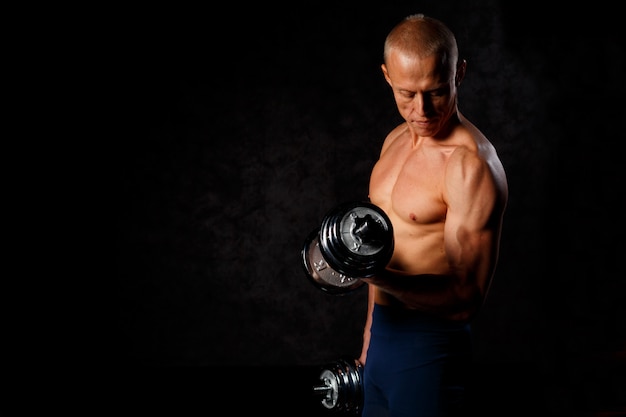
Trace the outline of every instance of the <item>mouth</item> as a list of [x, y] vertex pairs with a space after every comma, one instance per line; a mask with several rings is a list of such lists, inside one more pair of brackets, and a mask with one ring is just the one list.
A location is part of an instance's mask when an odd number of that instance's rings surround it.
[[426, 128], [430, 126], [432, 122], [433, 121], [427, 120], [413, 120], [412, 123], [416, 126], [422, 128]]

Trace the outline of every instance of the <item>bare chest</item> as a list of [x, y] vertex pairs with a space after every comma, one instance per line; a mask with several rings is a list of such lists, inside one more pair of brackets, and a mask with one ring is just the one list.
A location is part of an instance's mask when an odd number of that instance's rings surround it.
[[394, 215], [409, 223], [418, 224], [430, 224], [444, 222], [446, 214], [446, 206], [443, 196], [444, 178], [447, 158], [445, 154], [440, 152], [424, 152], [419, 150], [404, 158], [395, 158], [381, 159], [373, 172], [370, 191], [372, 195], [381, 199], [382, 203], [392, 211]]

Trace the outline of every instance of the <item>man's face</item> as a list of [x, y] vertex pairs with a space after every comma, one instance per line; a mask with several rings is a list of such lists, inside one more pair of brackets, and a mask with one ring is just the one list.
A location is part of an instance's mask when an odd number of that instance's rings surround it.
[[457, 87], [455, 83], [455, 72], [449, 68], [442, 66], [437, 56], [422, 58], [411, 57], [397, 52], [391, 53], [386, 64], [381, 65], [385, 77], [392, 89], [400, 115], [406, 120], [414, 132], [421, 136], [436, 137], [455, 111]]

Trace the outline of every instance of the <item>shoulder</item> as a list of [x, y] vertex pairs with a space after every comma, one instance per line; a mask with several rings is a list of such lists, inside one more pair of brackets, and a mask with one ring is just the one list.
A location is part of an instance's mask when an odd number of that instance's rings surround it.
[[465, 119], [461, 125], [454, 132], [452, 141], [452, 150], [448, 159], [446, 170], [446, 182], [451, 181], [455, 183], [459, 181], [470, 184], [476, 181], [494, 180], [494, 176], [498, 175], [496, 171], [501, 170], [501, 165], [495, 149], [491, 142], [487, 139], [483, 133]]
[[449, 181], [466, 181], [484, 174], [488, 169], [485, 159], [481, 157], [476, 147], [464, 145], [460, 145], [455, 147], [448, 160], [446, 168], [446, 179]]
[[388, 133], [382, 145], [381, 154], [383, 153], [393, 144], [408, 131], [408, 126], [406, 122], [397, 126], [392, 130]]
[[508, 190], [506, 175], [502, 164], [493, 145], [480, 132], [476, 133], [470, 130], [461, 134], [466, 136], [453, 150], [448, 160], [445, 172], [445, 182], [447, 192], [464, 190], [468, 194], [476, 198], [480, 196], [491, 195], [506, 205]]

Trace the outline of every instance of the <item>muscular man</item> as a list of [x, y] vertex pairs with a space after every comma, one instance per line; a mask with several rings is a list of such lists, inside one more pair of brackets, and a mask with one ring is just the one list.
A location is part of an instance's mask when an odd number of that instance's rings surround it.
[[503, 214], [509, 197], [505, 172], [494, 147], [478, 128], [462, 115], [457, 106], [457, 94], [466, 70], [466, 61], [459, 58], [455, 36], [442, 22], [424, 15], [413, 15], [407, 17], [391, 30], [385, 41], [382, 72], [392, 91], [398, 110], [404, 121], [390, 132], [383, 143], [379, 158], [370, 176], [369, 200], [385, 211], [392, 223], [394, 232], [394, 254], [384, 273], [363, 280], [369, 284], [368, 312], [360, 361], [363, 365], [364, 406], [362, 416], [450, 416], [462, 409], [465, 380], [471, 355], [469, 324], [484, 302], [497, 263]]

